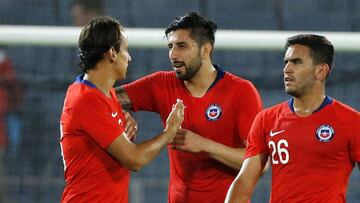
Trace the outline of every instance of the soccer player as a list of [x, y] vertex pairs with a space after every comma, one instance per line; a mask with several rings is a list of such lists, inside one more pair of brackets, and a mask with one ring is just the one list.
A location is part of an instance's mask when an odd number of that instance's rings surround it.
[[128, 41], [123, 28], [115, 19], [108, 17], [98, 17], [86, 24], [81, 32], [78, 45], [81, 65], [84, 74], [77, 77], [75, 82], [68, 88], [60, 121], [61, 139], [61, 146], [64, 163], [66, 185], [62, 197], [62, 202], [81, 202], [128, 203], [129, 170], [137, 171], [157, 156], [162, 148], [170, 142], [174, 137], [183, 120], [184, 108], [182, 101], [178, 100], [172, 109], [171, 104], [164, 131], [152, 139], [136, 145], [127, 137], [125, 120], [122, 109], [117, 100], [113, 86], [116, 80], [121, 80], [125, 78], [128, 64], [131, 58], [128, 52]]
[[164, 125], [167, 116], [171, 110], [171, 101], [177, 98], [182, 99], [186, 108], [185, 119], [172, 144], [168, 148], [170, 163], [170, 179], [168, 191], [168, 203], [206, 202], [211, 203], [224, 202], [227, 190], [234, 179], [242, 164], [242, 156], [245, 150], [247, 135], [255, 115], [261, 110], [262, 106], [259, 94], [251, 82], [224, 71], [221, 67], [212, 64], [211, 57], [214, 47], [215, 38], [214, 34], [218, 26], [213, 22], [193, 12], [174, 19], [166, 29], [165, 33], [168, 41], [169, 57], [174, 70], [157, 72], [126, 85], [117, 90], [118, 97], [123, 106], [131, 107], [133, 111], [149, 111], [159, 113]]
[[350, 174], [356, 163], [360, 166], [360, 116], [359, 112], [329, 96], [325, 92], [325, 86], [326, 80], [331, 71], [333, 65], [334, 51], [333, 45], [325, 37], [311, 34], [300, 34], [287, 39], [284, 61], [285, 66], [283, 70], [285, 91], [293, 97], [289, 100], [261, 111], [256, 117], [249, 133], [248, 142], [244, 163], [242, 168], [229, 190], [226, 201], [234, 203], [247, 202], [251, 196], [268, 156], [270, 156], [272, 169], [272, 185], [270, 202], [320, 202], [333, 203], [346, 202], [345, 196]]

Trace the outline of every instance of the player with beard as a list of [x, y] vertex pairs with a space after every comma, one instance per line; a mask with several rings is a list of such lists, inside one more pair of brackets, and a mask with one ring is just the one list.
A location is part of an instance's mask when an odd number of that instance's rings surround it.
[[241, 166], [248, 132], [255, 115], [261, 110], [262, 106], [260, 96], [251, 82], [224, 71], [221, 67], [212, 64], [211, 57], [214, 47], [217, 24], [193, 12], [173, 20], [166, 29], [165, 33], [168, 41], [169, 55], [174, 71], [160, 71], [144, 77], [117, 89], [118, 98], [123, 105], [134, 111], [149, 111], [159, 113], [164, 124], [174, 98], [182, 99], [186, 108], [184, 121], [173, 142], [168, 148], [170, 163], [170, 178], [168, 192], [168, 203], [175, 203], [201, 202], [214, 203], [224, 202], [227, 190]]
[[333, 65], [334, 47], [325, 37], [311, 34], [301, 34], [289, 38], [286, 44], [284, 62], [285, 66], [283, 70], [285, 90], [293, 98], [262, 111], [257, 115], [249, 133], [248, 143], [243, 166], [238, 176], [230, 188], [226, 202], [238, 203], [248, 202], [255, 187], [256, 183], [268, 157], [272, 160], [272, 185], [270, 202], [298, 202], [307, 203], [320, 202], [333, 203], [346, 202], [346, 191], [350, 175], [356, 163], [360, 167], [360, 116], [359, 112], [329, 96], [325, 92], [325, 83]]

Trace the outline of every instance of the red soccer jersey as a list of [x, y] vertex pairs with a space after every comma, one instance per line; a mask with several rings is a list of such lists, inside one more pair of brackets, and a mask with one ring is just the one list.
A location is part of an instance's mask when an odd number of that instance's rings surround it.
[[111, 90], [111, 98], [107, 98], [104, 94], [91, 83], [82, 79], [82, 77], [78, 77], [76, 82], [71, 85], [68, 89], [65, 100], [60, 124], [61, 132], [61, 145], [64, 161], [66, 185], [62, 197], [62, 202], [87, 202], [114, 203], [112, 202], [128, 203], [129, 170], [124, 167], [109, 154], [107, 153], [106, 148], [120, 135], [124, 132], [124, 117], [121, 107], [117, 101], [114, 89]]
[[311, 203], [316, 202], [337, 203], [346, 201], [345, 196], [350, 174], [356, 162], [360, 160], [360, 113], [333, 99], [327, 97], [320, 109], [309, 116], [305, 117], [298, 117], [292, 110], [292, 100], [280, 104], [260, 112], [257, 116], [250, 131], [248, 141], [248, 146], [245, 157], [247, 158], [260, 153], [264, 153], [270, 155], [272, 162], [272, 189], [270, 202], [307, 202]]
[[[182, 128], [190, 130], [202, 136], [231, 147], [245, 147], [242, 141], [247, 139], [247, 135], [254, 117], [261, 109], [261, 101], [258, 93], [254, 86], [248, 81], [223, 71], [217, 67], [218, 71], [217, 81], [202, 98], [193, 97], [188, 91], [182, 81], [177, 79], [174, 72], [158, 72], [140, 79], [134, 82], [124, 86], [126, 91], [130, 98], [134, 111], [142, 110], [156, 112], [160, 114], [163, 124], [165, 124], [167, 118], [176, 99], [182, 99], [186, 107], [185, 112], [185, 116]], [[237, 172], [213, 159], [204, 153], [198, 153], [196, 154], [172, 149], [168, 148], [170, 163], [169, 203], [178, 203], [201, 202], [213, 203], [224, 202], [227, 191], [230, 185], [236, 176]]]

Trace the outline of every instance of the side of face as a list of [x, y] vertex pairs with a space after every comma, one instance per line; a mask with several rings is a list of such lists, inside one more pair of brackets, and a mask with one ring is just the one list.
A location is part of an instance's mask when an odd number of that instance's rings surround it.
[[311, 90], [314, 85], [316, 81], [316, 66], [313, 62], [311, 55], [311, 50], [308, 46], [297, 44], [289, 46], [286, 52], [284, 59], [284, 64], [285, 66], [283, 70], [284, 78], [285, 92], [291, 95], [296, 97], [300, 97], [306, 94]]
[[169, 58], [178, 79], [185, 80], [190, 80], [198, 71], [202, 65], [201, 48], [199, 48], [197, 43], [191, 38], [189, 29], [180, 29], [169, 33], [168, 38]]
[[115, 62], [116, 66], [115, 69], [115, 73], [117, 76], [117, 80], [120, 80], [125, 79], [129, 62], [131, 61], [131, 57], [129, 52], [128, 49], [128, 39], [124, 31], [121, 31], [122, 38], [121, 40], [120, 49], [118, 52], [114, 51], [116, 55], [116, 59]]

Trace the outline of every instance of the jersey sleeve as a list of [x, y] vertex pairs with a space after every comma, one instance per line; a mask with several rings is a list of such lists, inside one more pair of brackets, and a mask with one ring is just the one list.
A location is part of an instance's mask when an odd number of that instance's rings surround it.
[[352, 161], [353, 160], [357, 162], [360, 162], [360, 126], [360, 115], [356, 117], [356, 121], [354, 127], [356, 126], [356, 131], [354, 128], [353, 132], [355, 132], [350, 136], [352, 136], [351, 139], [350, 148]]
[[[113, 117], [110, 108], [107, 103], [96, 95], [85, 95], [79, 103], [79, 105], [77, 105], [76, 116], [80, 126], [80, 129], [84, 131], [97, 143], [104, 149], [108, 147], [113, 141], [125, 131], [123, 127], [119, 124], [118, 117], [116, 118]], [[117, 113], [122, 113], [121, 111]]]
[[249, 135], [247, 141], [246, 154], [245, 152], [244, 159], [245, 159], [258, 154], [263, 153], [268, 154], [268, 148], [266, 142], [266, 140], [264, 134], [264, 126], [263, 115], [264, 115], [261, 111], [255, 118], [250, 130]]
[[143, 77], [128, 84], [124, 85], [123, 86], [130, 99], [133, 112], [134, 111], [140, 111], [138, 110], [150, 111], [154, 112], [156, 107], [155, 108], [154, 99], [154, 91], [155, 83], [159, 81], [158, 73], [153, 73], [153, 74]]
[[254, 119], [257, 114], [261, 111], [262, 107], [262, 102], [259, 94], [255, 87], [248, 81], [246, 81], [245, 85], [238, 91], [240, 91], [239, 106], [237, 114], [238, 115], [237, 124], [239, 131], [240, 137], [243, 141], [247, 141], [248, 134]]

